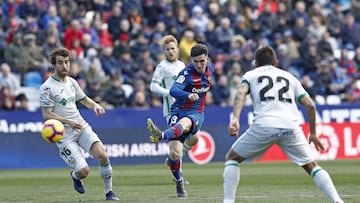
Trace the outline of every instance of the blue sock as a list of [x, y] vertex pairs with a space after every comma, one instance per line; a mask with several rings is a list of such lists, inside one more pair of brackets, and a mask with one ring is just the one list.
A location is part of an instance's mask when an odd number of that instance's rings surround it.
[[179, 137], [183, 134], [183, 128], [180, 124], [176, 124], [176, 125], [170, 128], [166, 129], [163, 133], [163, 139], [173, 139]]
[[181, 160], [179, 159], [175, 160], [171, 160], [170, 156], [168, 159], [168, 163], [171, 171], [173, 175], [177, 181], [181, 180], [182, 176], [180, 169], [181, 167]]

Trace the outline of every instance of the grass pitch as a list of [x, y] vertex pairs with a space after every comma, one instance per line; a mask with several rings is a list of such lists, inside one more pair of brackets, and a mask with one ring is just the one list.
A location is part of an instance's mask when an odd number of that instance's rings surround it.
[[[168, 168], [163, 165], [114, 166], [113, 189], [123, 202], [150, 202], [172, 203], [197, 202], [201, 203], [216, 202], [222, 202], [223, 191], [222, 184], [223, 163], [213, 163], [205, 165], [184, 164], [184, 176], [192, 183], [185, 186], [189, 196], [185, 198], [176, 198], [175, 186]], [[0, 170], [0, 202], [104, 202], [103, 184], [97, 167], [92, 167], [89, 176], [84, 181], [86, 188], [86, 194], [78, 194], [73, 188], [68, 168], [35, 170]], [[245, 163], [241, 165], [241, 180], [237, 193], [237, 202], [286, 203], [330, 202], [325, 195], [321, 193], [312, 180], [303, 169], [289, 162], [272, 162], [270, 163]], [[319, 162], [321, 166], [329, 172], [339, 192], [346, 203], [353, 202], [360, 202], [360, 160], [338, 160], [334, 161]]]

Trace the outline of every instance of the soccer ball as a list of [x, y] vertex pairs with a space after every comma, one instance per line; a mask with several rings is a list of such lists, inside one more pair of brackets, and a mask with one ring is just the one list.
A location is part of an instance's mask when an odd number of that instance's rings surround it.
[[41, 134], [44, 140], [50, 143], [55, 143], [60, 141], [64, 135], [64, 128], [63, 124], [59, 121], [55, 119], [48, 119], [50, 120], [46, 120], [42, 129]]

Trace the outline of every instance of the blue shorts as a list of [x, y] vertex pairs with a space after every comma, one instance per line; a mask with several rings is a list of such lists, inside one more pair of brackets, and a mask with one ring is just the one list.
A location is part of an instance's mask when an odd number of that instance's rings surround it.
[[182, 142], [183, 144], [186, 139], [189, 139], [198, 132], [201, 128], [203, 124], [204, 120], [204, 114], [203, 112], [191, 111], [181, 111], [179, 112], [172, 112], [172, 114], [169, 121], [169, 126], [171, 127], [175, 125], [180, 119], [185, 117], [189, 118], [192, 122], [192, 127], [191, 127], [189, 132], [187, 133], [182, 134], [180, 137], [173, 139], [169, 139], [169, 141], [174, 140], [178, 140]]

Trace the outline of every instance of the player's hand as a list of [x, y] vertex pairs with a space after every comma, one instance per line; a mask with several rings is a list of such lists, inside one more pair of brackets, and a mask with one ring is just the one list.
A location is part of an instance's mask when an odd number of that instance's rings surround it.
[[240, 124], [238, 120], [239, 119], [233, 118], [232, 118], [229, 124], [229, 134], [234, 137], [238, 137], [239, 130], [240, 128]]
[[101, 106], [97, 104], [96, 106], [95, 104], [94, 111], [96, 115], [97, 116], [101, 116], [105, 114], [105, 109]]
[[76, 121], [71, 120], [69, 123], [70, 126], [75, 130], [81, 130], [83, 126], [81, 125], [82, 124]]
[[199, 95], [195, 93], [191, 93], [188, 95], [188, 99], [192, 101], [195, 101], [199, 99]]
[[321, 152], [325, 151], [325, 148], [318, 138], [316, 134], [311, 134], [309, 137], [309, 144], [312, 143], [314, 143], [316, 150]]

